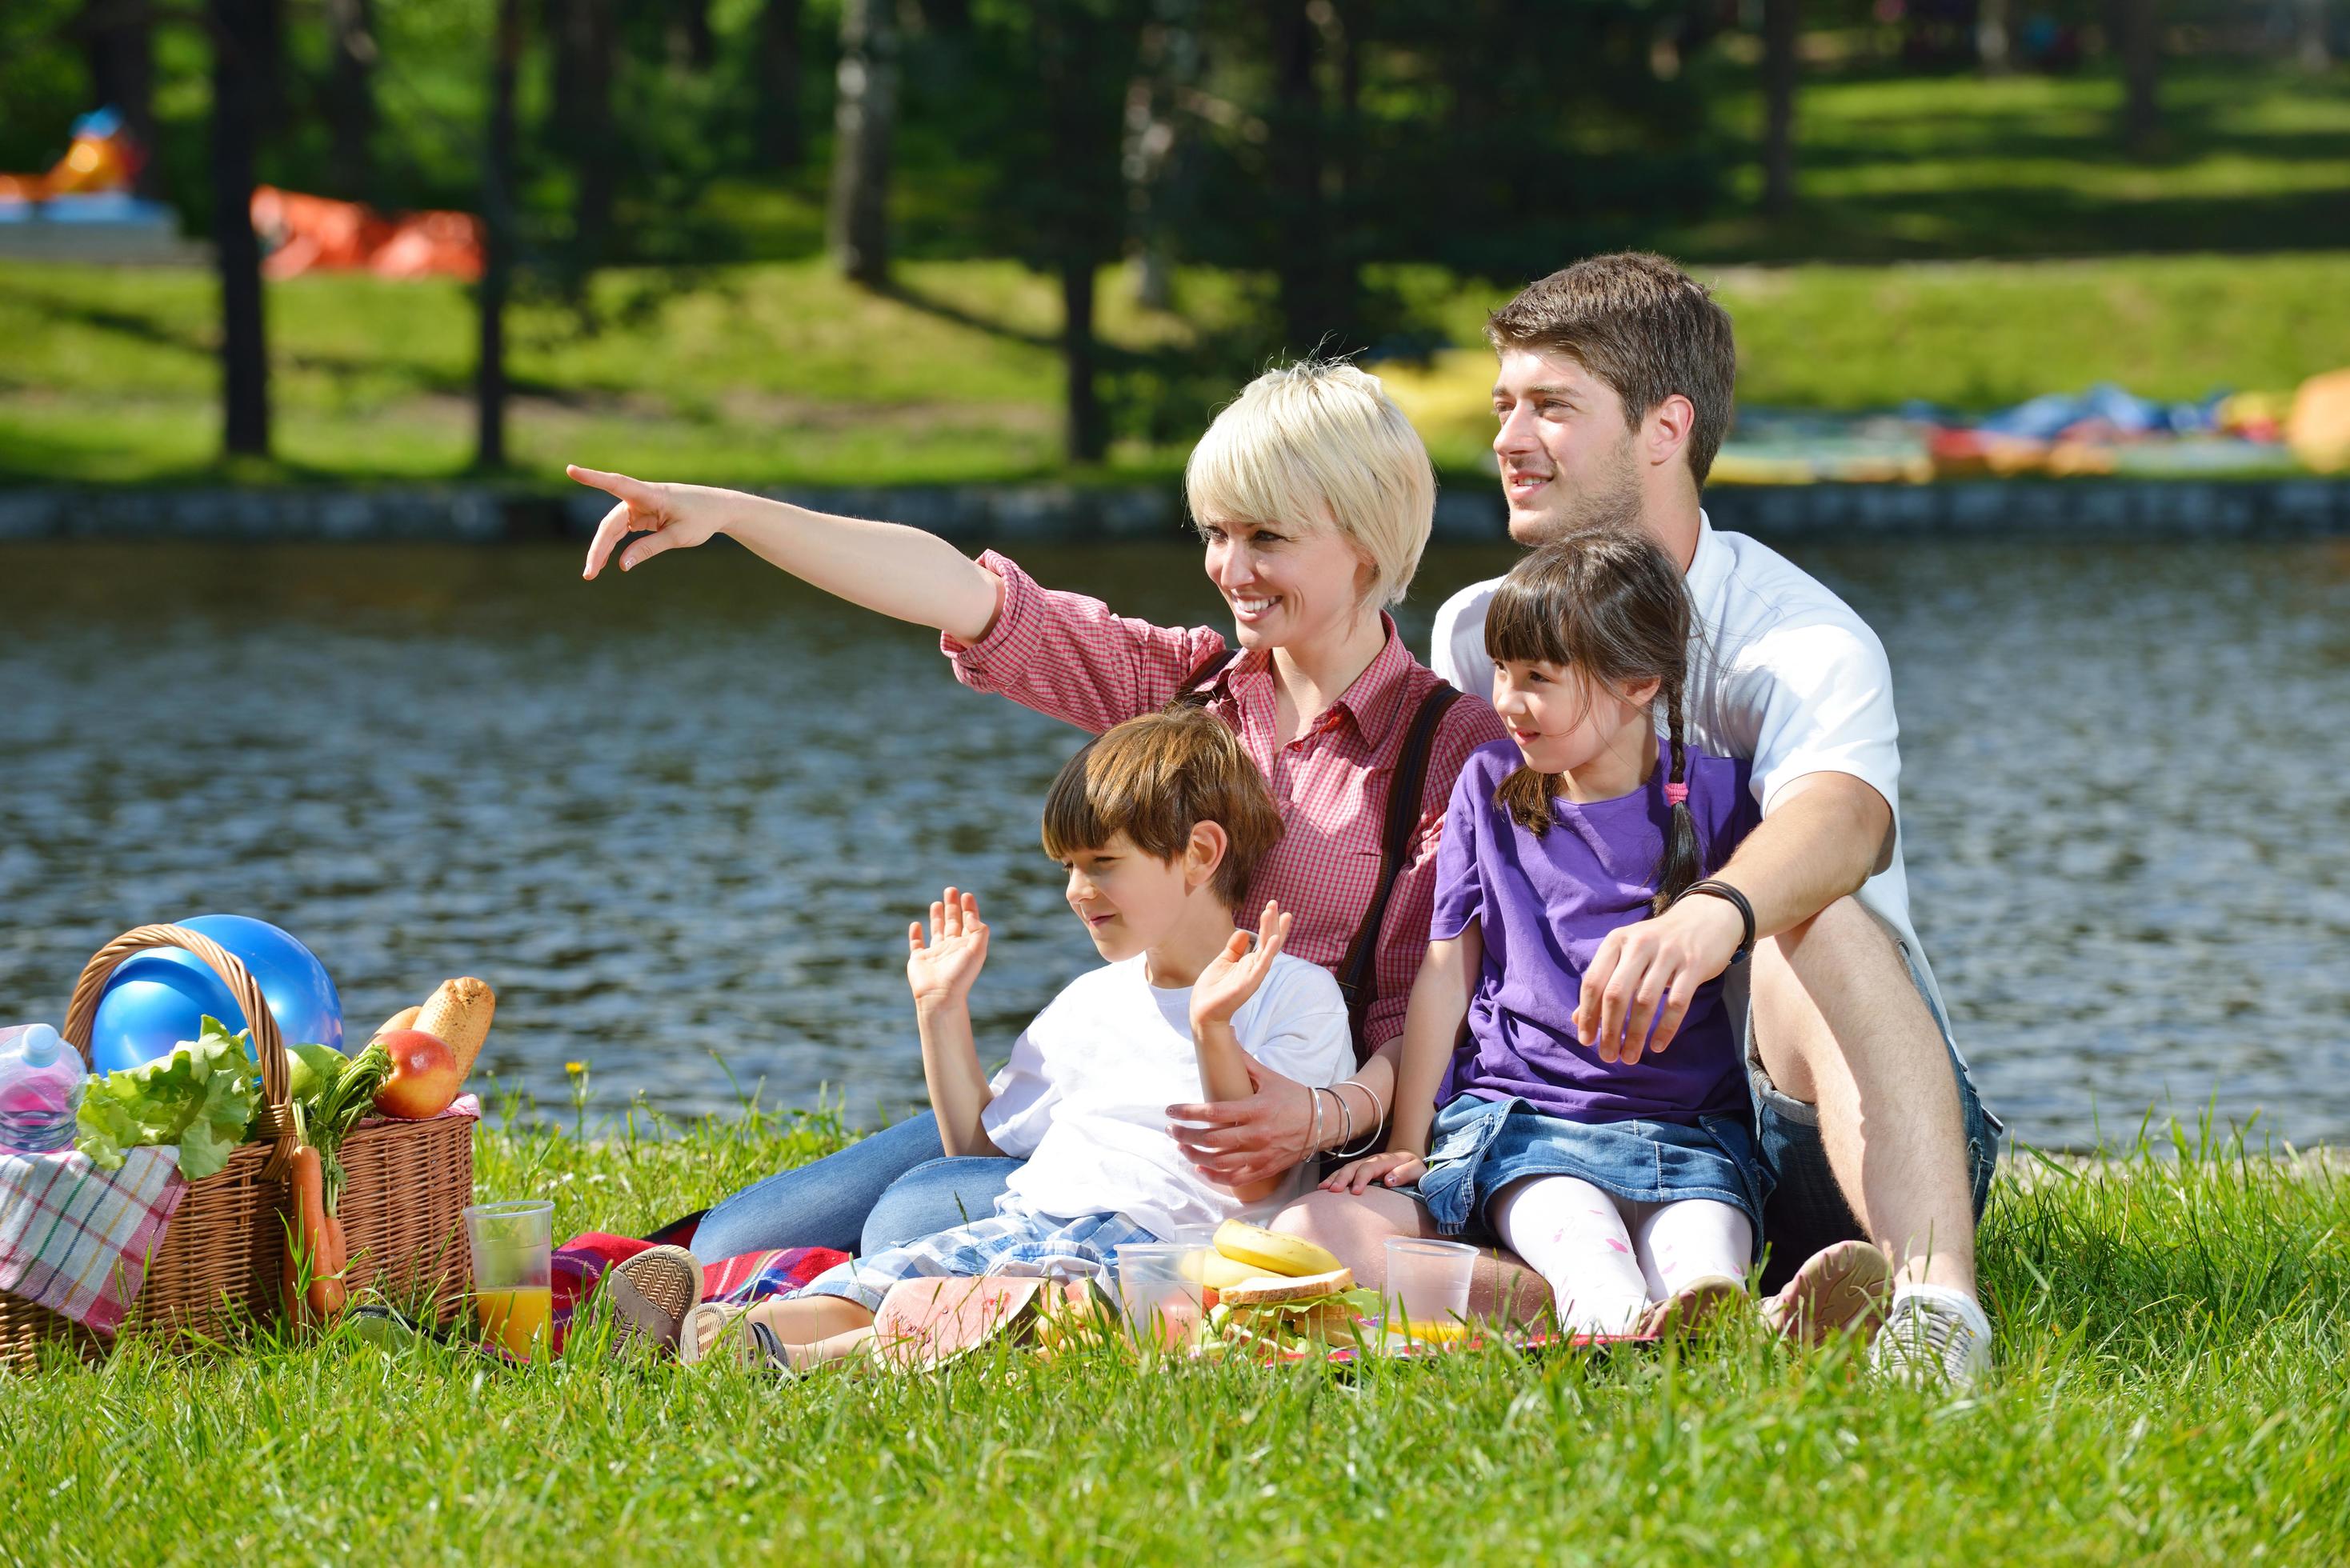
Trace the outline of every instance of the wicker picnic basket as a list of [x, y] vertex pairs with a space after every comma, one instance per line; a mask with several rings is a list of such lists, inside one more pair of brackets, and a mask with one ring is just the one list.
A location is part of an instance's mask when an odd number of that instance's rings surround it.
[[[225, 981], [249, 1020], [264, 1086], [251, 1140], [237, 1148], [224, 1169], [189, 1187], [150, 1266], [123, 1332], [155, 1332], [190, 1339], [215, 1339], [234, 1325], [268, 1324], [280, 1316], [279, 1266], [284, 1249], [285, 1177], [295, 1146], [286, 1046], [257, 983], [235, 957], [197, 931], [162, 923], [133, 929], [108, 943], [88, 961], [74, 990], [63, 1033], [88, 1064], [97, 1002], [114, 969], [140, 951], [179, 947], [200, 958]], [[417, 1121], [369, 1119], [346, 1136], [338, 1154], [348, 1177], [338, 1207], [348, 1246], [348, 1284], [450, 1318], [462, 1303], [472, 1279], [462, 1211], [472, 1201], [473, 1120], [464, 1116]], [[0, 1292], [0, 1367], [35, 1366], [44, 1342], [70, 1343], [86, 1360], [104, 1358], [107, 1341], [34, 1303]]]

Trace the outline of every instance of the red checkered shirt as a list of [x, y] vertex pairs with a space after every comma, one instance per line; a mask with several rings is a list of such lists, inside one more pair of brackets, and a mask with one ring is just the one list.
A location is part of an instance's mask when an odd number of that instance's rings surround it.
[[[1267, 651], [1250, 650], [1206, 685], [1207, 710], [1233, 728], [1268, 781], [1286, 830], [1255, 874], [1245, 913], [1274, 898], [1295, 917], [1287, 950], [1336, 971], [1376, 894], [1388, 782], [1419, 702], [1442, 680], [1410, 656], [1389, 619], [1385, 645], [1364, 672], [1296, 740], [1276, 746], [1277, 700]], [[995, 693], [1095, 733], [1167, 703], [1193, 672], [1231, 645], [1211, 628], [1171, 628], [1116, 616], [1096, 598], [1043, 588], [1014, 563], [990, 550], [980, 562], [1004, 582], [996, 624], [975, 644], [941, 639], [961, 683]], [[1401, 1033], [1409, 991], [1429, 942], [1438, 841], [1449, 796], [1470, 752], [1505, 734], [1489, 702], [1472, 694], [1454, 703], [1436, 728], [1413, 846], [1385, 916], [1374, 961], [1376, 992], [1357, 1048], [1365, 1057]]]

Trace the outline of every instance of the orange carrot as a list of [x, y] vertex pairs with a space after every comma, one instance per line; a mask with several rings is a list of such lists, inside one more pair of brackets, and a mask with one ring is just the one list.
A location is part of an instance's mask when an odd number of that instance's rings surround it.
[[[289, 1315], [297, 1321], [323, 1323], [338, 1314], [348, 1296], [340, 1274], [342, 1261], [332, 1256], [335, 1248], [325, 1203], [323, 1159], [317, 1149], [306, 1145], [296, 1149], [288, 1183], [290, 1214], [287, 1251], [280, 1282]], [[297, 1287], [302, 1299], [295, 1302]]]

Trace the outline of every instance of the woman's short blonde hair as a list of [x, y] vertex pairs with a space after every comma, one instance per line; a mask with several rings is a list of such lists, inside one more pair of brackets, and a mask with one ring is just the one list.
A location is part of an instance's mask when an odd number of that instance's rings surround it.
[[1375, 376], [1344, 361], [1306, 360], [1261, 375], [1218, 415], [1188, 458], [1185, 478], [1187, 504], [1197, 524], [1239, 521], [1333, 526], [1361, 551], [1374, 568], [1367, 601], [1383, 605], [1402, 600], [1431, 532], [1435, 475], [1425, 445]]

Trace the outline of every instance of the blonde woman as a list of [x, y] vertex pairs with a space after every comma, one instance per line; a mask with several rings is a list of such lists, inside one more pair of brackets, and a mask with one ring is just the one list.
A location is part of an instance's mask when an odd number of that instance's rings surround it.
[[[1403, 597], [1430, 532], [1435, 478], [1423, 444], [1374, 377], [1347, 363], [1305, 362], [1261, 376], [1216, 418], [1186, 464], [1186, 501], [1205, 547], [1205, 569], [1233, 615], [1233, 629], [1162, 628], [1113, 615], [1099, 600], [1045, 587], [992, 549], [974, 561], [935, 535], [896, 524], [831, 516], [742, 493], [571, 468], [570, 476], [616, 497], [589, 545], [584, 576], [595, 580], [616, 556], [623, 572], [724, 533], [776, 567], [864, 608], [938, 628], [957, 679], [1096, 733], [1179, 700], [1198, 705], [1232, 728], [1273, 789], [1285, 831], [1254, 872], [1243, 909], [1275, 901], [1295, 915], [1286, 950], [1333, 971], [1349, 998], [1358, 1072], [1335, 1087], [1315, 1089], [1265, 1070], [1249, 1098], [1169, 1107], [1170, 1132], [1208, 1176], [1243, 1186], [1345, 1142], [1371, 1148], [1393, 1101], [1394, 1061], [1409, 988], [1428, 940], [1437, 837], [1451, 789], [1469, 753], [1503, 735], [1488, 702], [1458, 694], [1410, 655], [1383, 607]], [[923, 1115], [733, 1195], [702, 1216], [691, 1243], [703, 1258], [811, 1243], [869, 1254], [991, 1210], [1016, 1161], [945, 1158], [934, 1117]], [[1397, 779], [1412, 787], [1389, 810]]]

